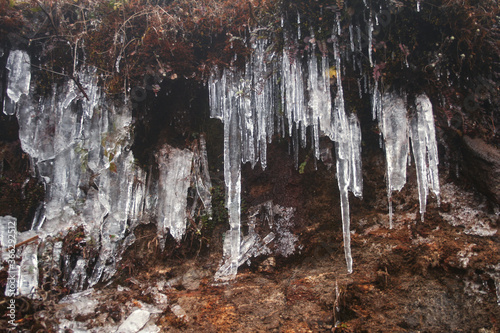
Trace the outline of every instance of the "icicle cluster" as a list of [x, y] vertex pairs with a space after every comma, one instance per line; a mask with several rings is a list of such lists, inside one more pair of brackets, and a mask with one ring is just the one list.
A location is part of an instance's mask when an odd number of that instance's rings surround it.
[[[349, 190], [357, 197], [362, 197], [361, 140], [361, 130], [357, 116], [346, 111], [342, 81], [343, 66], [339, 38], [341, 26], [339, 17], [329, 40], [334, 57], [331, 68], [325, 41], [316, 41], [313, 33], [303, 40], [310, 45], [305, 59], [298, 50], [298, 41], [284, 35], [285, 45], [281, 55], [265, 52], [269, 43], [267, 39], [262, 37], [252, 40], [253, 54], [249, 57], [244, 71], [224, 69], [220, 71], [215, 68], [209, 80], [211, 116], [224, 121], [225, 144], [224, 149], [225, 173], [231, 229], [228, 238], [226, 252], [232, 265], [230, 271], [225, 263], [217, 276], [231, 278], [235, 276], [241, 252], [241, 241], [239, 236], [241, 163], [250, 162], [254, 166], [259, 159], [263, 168], [267, 167], [266, 145], [275, 133], [291, 136], [295, 165], [298, 166], [298, 149], [310, 144], [317, 160], [325, 155], [319, 148], [320, 135], [326, 136], [335, 142], [337, 177], [340, 192], [345, 252], [348, 272], [352, 272], [352, 260], [350, 246], [350, 219], [348, 195]], [[401, 190], [406, 181], [406, 167], [411, 137], [418, 174], [420, 209], [422, 217], [425, 211], [428, 189], [439, 195], [439, 187], [437, 171], [437, 154], [431, 104], [426, 95], [417, 96], [415, 117], [408, 124], [407, 115], [406, 96], [395, 93], [380, 94], [378, 77], [371, 86], [369, 78], [372, 74], [364, 73], [359, 54], [364, 50], [360, 25], [350, 24], [349, 29], [350, 51], [344, 50], [342, 54], [351, 59], [354, 71], [359, 73], [358, 84], [359, 96], [371, 93], [373, 119], [378, 119], [387, 161], [387, 187], [389, 206], [389, 224], [392, 229], [392, 192]], [[372, 52], [374, 25], [380, 25], [377, 13], [370, 10], [366, 20], [366, 37], [370, 67], [375, 67]], [[336, 80], [337, 91], [332, 101], [330, 85], [331, 79]], [[320, 60], [316, 55], [316, 44], [321, 52]], [[300, 16], [298, 17], [300, 35]], [[308, 140], [307, 132], [312, 136]], [[374, 69], [374, 76], [379, 69]]]
[[[233, 279], [241, 262], [241, 247], [243, 243], [240, 238], [241, 163], [249, 162], [254, 166], [259, 159], [263, 169], [267, 165], [266, 146], [276, 132], [283, 135], [288, 134], [292, 139], [296, 167], [298, 163], [298, 154], [299, 146], [304, 147], [310, 142], [316, 158], [320, 158], [319, 140], [320, 134], [328, 136], [337, 143], [337, 175], [341, 191], [342, 215], [346, 256], [348, 271], [352, 273], [352, 259], [350, 253], [350, 221], [348, 197], [349, 189], [357, 196], [362, 196], [361, 157], [361, 134], [359, 122], [354, 114], [348, 116], [345, 110], [341, 74], [341, 61], [337, 37], [334, 33], [332, 37], [335, 57], [335, 68], [330, 68], [327, 52], [323, 52], [319, 62], [315, 54], [315, 41], [311, 46], [306, 67], [297, 51], [297, 41], [289, 40], [280, 57], [273, 53], [265, 52], [269, 41], [265, 38], [257, 38], [252, 45], [254, 51], [247, 62], [244, 73], [237, 70], [224, 69], [220, 74], [216, 68], [209, 79], [211, 116], [222, 120], [224, 124], [224, 166], [227, 194], [227, 204], [231, 228], [226, 238], [225, 249], [227, 259], [220, 269], [217, 276], [220, 280]], [[330, 75], [333, 71], [337, 81], [337, 92], [332, 110], [330, 86]], [[281, 98], [281, 113], [276, 107], [279, 103], [276, 98]], [[311, 138], [307, 139], [307, 128], [310, 128]], [[325, 44], [320, 44], [320, 50], [326, 51]]]
[[[4, 112], [17, 115], [19, 125], [19, 134], [22, 147], [32, 160], [33, 171], [46, 185], [45, 202], [37, 211], [30, 235], [38, 235], [42, 240], [43, 248], [51, 247], [62, 263], [67, 286], [73, 291], [78, 291], [112, 277], [125, 249], [135, 241], [133, 230], [144, 219], [148, 222], [147, 214], [157, 219], [158, 237], [162, 247], [168, 232], [179, 242], [185, 233], [188, 214], [200, 211], [211, 214], [210, 180], [206, 152], [206, 144], [202, 135], [192, 151], [165, 146], [157, 154], [159, 179], [153, 179], [152, 172], [148, 174], [136, 166], [132, 150], [132, 110], [128, 104], [118, 105], [116, 101], [110, 101], [98, 87], [96, 72], [90, 68], [76, 73], [80, 88], [73, 79], [54, 87], [51, 94], [36, 101], [30, 90], [30, 63], [28, 54], [22, 51], [12, 51], [8, 58], [8, 96]], [[70, 254], [61, 253], [61, 244], [51, 243], [50, 236], [65, 232], [81, 225], [88, 236], [86, 241], [97, 247], [99, 254], [93, 264], [93, 258], [77, 258], [75, 266], [70, 265]], [[30, 244], [22, 251], [22, 260], [14, 272], [17, 283], [17, 292], [26, 295], [38, 287], [38, 273], [25, 267], [32, 266], [37, 267], [37, 244]], [[188, 207], [187, 195], [190, 185], [197, 191], [192, 206]], [[26, 238], [25, 234], [19, 234], [20, 238]]]
[[412, 117], [408, 122], [406, 96], [395, 93], [385, 93], [382, 97], [375, 86], [372, 103], [373, 115], [379, 117], [379, 127], [384, 140], [387, 171], [386, 169], [390, 228], [393, 228], [392, 217], [393, 213], [392, 202], [392, 192], [401, 190], [406, 182], [407, 162], [409, 158], [409, 149], [410, 139], [417, 172], [417, 177], [421, 217], [423, 221], [426, 207], [428, 193], [431, 189], [436, 196], [439, 206], [439, 193], [438, 158], [433, 115], [431, 102], [425, 94], [417, 96], [413, 107], [415, 111]]

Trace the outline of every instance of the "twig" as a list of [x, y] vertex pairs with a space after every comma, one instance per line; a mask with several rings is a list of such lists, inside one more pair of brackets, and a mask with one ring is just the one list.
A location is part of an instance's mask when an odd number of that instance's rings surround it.
[[83, 87], [80, 83], [74, 76], [72, 73], [68, 75], [75, 83], [79, 89], [81, 91], [88, 101], [90, 101], [90, 100]]
[[15, 245], [16, 250], [19, 247], [32, 242], [39, 239], [39, 236], [37, 235], [35, 236], [30, 238]]

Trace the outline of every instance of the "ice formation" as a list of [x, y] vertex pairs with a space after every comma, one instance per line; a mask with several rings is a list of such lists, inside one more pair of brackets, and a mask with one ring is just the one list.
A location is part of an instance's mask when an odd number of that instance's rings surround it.
[[7, 89], [7, 97], [4, 102], [4, 113], [8, 115], [13, 115], [16, 111], [16, 105], [19, 101], [21, 97], [29, 94], [31, 74], [31, 63], [29, 55], [25, 52], [20, 50], [15, 50], [10, 53], [6, 64], [6, 68], [8, 72]]
[[20, 273], [18, 287], [18, 292], [22, 295], [30, 295], [34, 294], [37, 290], [38, 286], [38, 276], [39, 272], [38, 267], [38, 261], [37, 252], [38, 244], [30, 243], [24, 249], [22, 253], [22, 258], [20, 266]]
[[[38, 235], [44, 242], [41, 251], [47, 255], [60, 257], [60, 264], [64, 269], [64, 280], [73, 292], [94, 286], [99, 281], [110, 279], [116, 271], [116, 265], [126, 248], [135, 241], [133, 230], [143, 220], [148, 223], [147, 213], [157, 217], [160, 245], [164, 244], [166, 233], [170, 233], [175, 240], [180, 240], [186, 229], [188, 187], [192, 184], [198, 194], [191, 209], [202, 200], [201, 208], [196, 210], [211, 213], [210, 183], [204, 138], [200, 138], [200, 143], [195, 152], [164, 146], [158, 154], [158, 169], [159, 179], [155, 179], [136, 165], [131, 149], [133, 129], [132, 122], [132, 111], [130, 105], [109, 99], [98, 86], [96, 71], [90, 68], [84, 69], [75, 75], [75, 80], [67, 80], [62, 84], [53, 86], [52, 93], [37, 100], [29, 91], [30, 68], [28, 55], [22, 51], [14, 51], [9, 55], [8, 92], [12, 108], [18, 119], [20, 140], [23, 150], [31, 157], [33, 173], [43, 180], [46, 188], [45, 202], [36, 215], [30, 232]], [[82, 225], [87, 236], [85, 243], [95, 245], [100, 253], [95, 259], [80, 256], [73, 261], [68, 253], [61, 253], [61, 244], [51, 240], [51, 236], [61, 233], [65, 234], [68, 230]], [[18, 292], [28, 295], [38, 286], [38, 275], [31, 267], [37, 267], [37, 242], [24, 247], [21, 260]]]
[[386, 159], [386, 170], [387, 186], [389, 205], [389, 220], [390, 228], [392, 228], [392, 192], [401, 190], [406, 182], [406, 173], [408, 154], [408, 125], [406, 103], [405, 98], [395, 93], [385, 93], [382, 97], [381, 103], [382, 107], [381, 118], [379, 118], [379, 127], [383, 136]]
[[157, 154], [157, 158], [160, 172], [159, 179], [159, 196], [164, 199], [158, 202], [158, 232], [160, 243], [160, 247], [163, 249], [165, 245], [165, 236], [170, 232], [176, 241], [180, 241], [186, 230], [186, 222], [187, 194], [190, 183], [190, 178], [193, 156], [193, 152], [186, 149], [182, 150], [173, 148], [165, 144]]
[[417, 177], [421, 218], [423, 222], [426, 209], [428, 191], [431, 190], [437, 196], [438, 204], [440, 191], [439, 187], [438, 164], [438, 158], [437, 145], [435, 137], [435, 132], [432, 105], [428, 97], [424, 94], [416, 97], [415, 104], [416, 112], [410, 122], [410, 133], [412, 149], [417, 171]]
[[[285, 46], [281, 55], [265, 51], [270, 42], [266, 37], [258, 34], [249, 42], [254, 51], [246, 63], [245, 70], [229, 69], [214, 69], [209, 79], [211, 116], [224, 122], [225, 144], [224, 153], [226, 186], [228, 198], [227, 202], [231, 224], [224, 250], [233, 264], [231, 271], [227, 269], [227, 263], [222, 266], [229, 276], [234, 277], [241, 258], [241, 247], [245, 242], [239, 239], [241, 163], [250, 162], [253, 167], [259, 160], [263, 169], [267, 163], [265, 147], [275, 133], [290, 136], [296, 167], [298, 163], [298, 147], [312, 146], [316, 160], [326, 158], [319, 147], [319, 136], [326, 136], [335, 142], [338, 187], [340, 191], [344, 244], [348, 271], [352, 273], [352, 260], [350, 248], [350, 230], [349, 191], [362, 198], [361, 127], [356, 115], [347, 111], [345, 106], [342, 81], [343, 64], [339, 39], [340, 25], [338, 21], [329, 40], [331, 47], [330, 52], [324, 41], [317, 41], [312, 31], [304, 40], [308, 50], [305, 56], [299, 52], [299, 41], [284, 29]], [[363, 51], [360, 25], [349, 25], [349, 34], [354, 70], [359, 70], [358, 87], [360, 95], [371, 92], [373, 120], [378, 119], [386, 157], [386, 173], [389, 208], [389, 224], [392, 229], [392, 192], [401, 190], [405, 183], [410, 137], [418, 171], [420, 206], [422, 217], [425, 211], [427, 194], [429, 189], [439, 196], [439, 187], [437, 169], [437, 153], [431, 103], [425, 95], [416, 96], [416, 115], [408, 124], [406, 94], [393, 92], [381, 94], [377, 78], [372, 86], [355, 53]], [[372, 51], [374, 23], [370, 12], [367, 23], [368, 55], [373, 68]], [[336, 92], [332, 101], [330, 85], [332, 79], [336, 81]], [[333, 53], [333, 67], [330, 63], [328, 53]], [[321, 55], [318, 60], [316, 46]], [[220, 268], [219, 277], [225, 275]], [[308, 141], [307, 132], [312, 136]], [[375, 15], [376, 25], [379, 19]], [[360, 84], [364, 80], [364, 89]]]
[[[349, 189], [357, 196], [362, 196], [361, 157], [361, 133], [359, 123], [355, 115], [348, 116], [345, 110], [341, 74], [341, 56], [335, 29], [332, 35], [335, 64], [334, 70], [330, 67], [326, 42], [317, 42], [322, 55], [319, 62], [316, 56], [316, 42], [312, 33], [310, 49], [307, 59], [307, 65], [303, 67], [303, 59], [297, 52], [298, 42], [286, 37], [287, 43], [280, 58], [273, 52], [265, 52], [269, 41], [261, 36], [252, 41], [253, 52], [246, 64], [244, 72], [236, 69], [214, 69], [209, 79], [209, 89], [211, 116], [222, 120], [224, 124], [224, 166], [227, 194], [227, 205], [231, 228], [228, 232], [224, 247], [226, 260], [217, 273], [217, 279], [233, 278], [236, 274], [238, 266], [245, 261], [243, 254], [248, 251], [243, 247], [248, 243], [247, 239], [240, 240], [241, 163], [250, 162], [253, 167], [259, 159], [263, 168], [267, 167], [266, 146], [276, 132], [283, 135], [288, 134], [292, 139], [295, 162], [298, 166], [298, 146], [306, 147], [308, 143], [313, 147], [315, 159], [320, 159], [319, 134], [327, 136], [337, 143], [337, 176], [341, 193], [343, 230], [348, 271], [352, 273], [352, 261], [350, 253], [350, 221], [348, 197]], [[330, 71], [334, 71], [338, 90], [332, 107], [330, 87]], [[278, 103], [277, 98], [281, 98], [281, 113], [277, 107]], [[310, 140], [306, 139], [309, 127], [311, 135]], [[279, 76], [281, 84], [277, 84]], [[284, 128], [287, 123], [288, 129]]]
[[379, 127], [384, 140], [384, 145], [386, 157], [386, 172], [389, 209], [389, 218], [390, 228], [392, 228], [392, 192], [401, 190], [406, 182], [407, 163], [410, 157], [409, 152], [410, 139], [416, 168], [421, 217], [423, 221], [426, 208], [427, 198], [430, 189], [435, 194], [439, 206], [439, 191], [438, 160], [437, 145], [435, 137], [435, 132], [432, 105], [426, 94], [416, 95], [414, 108], [415, 113], [408, 121], [406, 94], [390, 93], [385, 93], [382, 97], [375, 84], [372, 101], [373, 116], [379, 118]]
[[[364, 73], [359, 53], [366, 52], [360, 25], [352, 23], [349, 27], [349, 48], [341, 48], [340, 41], [341, 23], [338, 15], [329, 40], [317, 40], [312, 32], [303, 40], [307, 47], [299, 51], [301, 28], [298, 16], [299, 36], [295, 37], [284, 27], [284, 48], [278, 53], [263, 29], [254, 30], [248, 39], [252, 51], [243, 70], [232, 67], [220, 69], [214, 68], [208, 80], [211, 117], [221, 119], [224, 124], [224, 173], [230, 229], [226, 233], [224, 245], [224, 260], [216, 276], [220, 281], [235, 278], [239, 266], [258, 253], [266, 253], [270, 242], [283, 245], [282, 255], [293, 253], [296, 236], [275, 230], [264, 237], [258, 236], [251, 224], [247, 235], [241, 235], [241, 164], [247, 163], [267, 168], [267, 145], [275, 135], [289, 136], [296, 167], [299, 163], [299, 149], [310, 146], [316, 159], [325, 158], [319, 144], [321, 135], [335, 142], [337, 175], [341, 205], [344, 245], [348, 272], [352, 272], [350, 237], [349, 191], [358, 197], [362, 197], [361, 128], [356, 114], [346, 109], [342, 76], [345, 71], [345, 62], [352, 62], [360, 97], [371, 93], [373, 119], [378, 119], [386, 155], [390, 224], [392, 228], [392, 192], [401, 190], [405, 183], [410, 138], [417, 171], [421, 217], [425, 213], [428, 191], [432, 190], [439, 198], [438, 163], [431, 102], [425, 94], [416, 97], [414, 116], [408, 122], [406, 94], [393, 92], [382, 93], [377, 79], [371, 84], [370, 74]], [[98, 243], [99, 255], [92, 263], [85, 257], [73, 258], [61, 251], [61, 245], [49, 240], [39, 250], [35, 242], [23, 248], [23, 261], [11, 273], [21, 272], [19, 290], [26, 295], [36, 286], [35, 276], [28, 274], [25, 268], [37, 262], [36, 252], [51, 254], [61, 260], [66, 281], [73, 292], [111, 278], [126, 247], [136, 241], [132, 230], [149, 214], [157, 220], [158, 238], [163, 249], [168, 233], [177, 241], [181, 241], [189, 221], [202, 211], [211, 215], [210, 179], [204, 138], [191, 148], [182, 150], [165, 145], [156, 153], [155, 173], [137, 168], [131, 151], [133, 124], [130, 104], [110, 100], [99, 88], [95, 69], [87, 68], [75, 73], [74, 79], [52, 87], [52, 93], [37, 99], [30, 90], [30, 58], [25, 51], [12, 51], [7, 60], [7, 93], [3, 110], [7, 115], [17, 115], [22, 148], [32, 159], [33, 173], [43, 180], [46, 187], [46, 199], [33, 222], [33, 229], [44, 239], [73, 227], [83, 226], [88, 236], [86, 241]], [[367, 52], [370, 65], [375, 66], [372, 56], [374, 22], [371, 12], [365, 22], [368, 42]], [[189, 207], [187, 198], [188, 192], [194, 196]]]

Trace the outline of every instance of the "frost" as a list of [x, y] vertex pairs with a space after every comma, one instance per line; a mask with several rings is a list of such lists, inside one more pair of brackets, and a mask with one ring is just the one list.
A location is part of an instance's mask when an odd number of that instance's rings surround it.
[[489, 237], [497, 234], [498, 230], [490, 225], [491, 221], [497, 220], [497, 216], [494, 214], [488, 214], [487, 201], [483, 197], [483, 201], [478, 204], [475, 198], [477, 194], [458, 188], [455, 184], [448, 183], [441, 188], [442, 192], [442, 198], [443, 202], [449, 202], [451, 207], [449, 212], [442, 212], [443, 219], [452, 225], [458, 227], [464, 227], [464, 234], [473, 235], [484, 237]]

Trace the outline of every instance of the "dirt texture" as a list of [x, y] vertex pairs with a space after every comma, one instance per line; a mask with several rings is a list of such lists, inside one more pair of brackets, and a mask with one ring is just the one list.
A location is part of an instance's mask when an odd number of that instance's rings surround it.
[[243, 225], [247, 210], [270, 199], [279, 204], [296, 208], [293, 231], [298, 237], [294, 253], [287, 257], [271, 254], [251, 259], [251, 264], [240, 267], [237, 279], [230, 284], [218, 284], [213, 278], [221, 260], [223, 226], [217, 226], [207, 240], [189, 234], [187, 240], [177, 247], [172, 239], [165, 251], [160, 253], [153, 224], [143, 225], [135, 230], [137, 240], [125, 254], [119, 271], [113, 282], [61, 299], [69, 291], [57, 288], [45, 293], [42, 301], [23, 299], [18, 301], [26, 306], [19, 309], [21, 331], [70, 331], [107, 332], [118, 330], [134, 311], [141, 309], [150, 314], [143, 332], [448, 332], [499, 332], [500, 304], [500, 241], [498, 233], [498, 214], [491, 210], [491, 204], [484, 195], [451, 182], [446, 170], [441, 170], [441, 204], [439, 208], [435, 197], [430, 198], [424, 222], [420, 222], [415, 172], [411, 167], [408, 171], [408, 183], [402, 191], [394, 195], [394, 229], [388, 229], [387, 201], [384, 181], [384, 162], [381, 153], [367, 153], [364, 157], [364, 200], [351, 197], [353, 273], [347, 275], [343, 250], [337, 186], [334, 167], [318, 162], [316, 171], [313, 162], [301, 173], [293, 167], [293, 158], [286, 153], [286, 142], [271, 144], [268, 170], [245, 168]]

